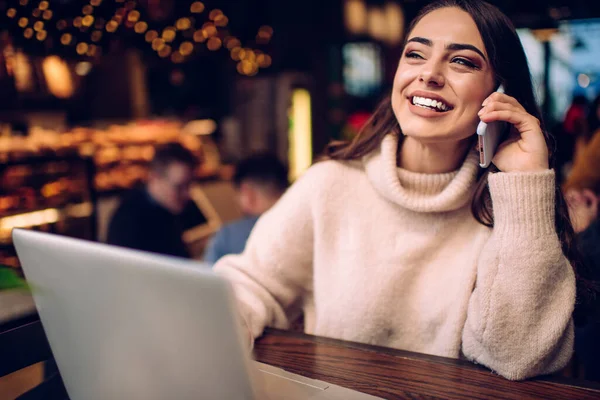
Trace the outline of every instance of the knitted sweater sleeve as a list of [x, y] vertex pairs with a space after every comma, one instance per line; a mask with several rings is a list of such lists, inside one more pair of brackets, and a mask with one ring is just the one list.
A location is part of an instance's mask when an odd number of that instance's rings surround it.
[[555, 176], [553, 170], [539, 173], [499, 173], [489, 176], [489, 187], [493, 204], [495, 224], [490, 237], [483, 249], [478, 262], [476, 284], [471, 296], [463, 336], [462, 350], [466, 357], [490, 368], [510, 380], [519, 380], [538, 375], [551, 373], [563, 368], [571, 358], [573, 350], [574, 330], [571, 316], [575, 301], [575, 278], [573, 269], [563, 254], [555, 228]]
[[318, 175], [319, 165], [309, 169], [282, 197], [270, 210], [261, 216], [254, 227], [242, 254], [223, 257], [214, 267], [215, 271], [229, 280], [233, 285], [241, 318], [250, 330], [254, 338], [260, 336], [266, 326], [286, 328], [301, 311], [303, 294], [312, 289], [313, 233], [313, 218], [311, 210], [311, 200], [318, 189], [320, 179]]

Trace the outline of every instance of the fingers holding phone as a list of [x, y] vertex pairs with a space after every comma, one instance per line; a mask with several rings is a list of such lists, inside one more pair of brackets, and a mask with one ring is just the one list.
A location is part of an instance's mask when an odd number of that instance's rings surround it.
[[[538, 119], [527, 112], [524, 108], [516, 99], [501, 92], [493, 92], [484, 102], [479, 114], [482, 123], [478, 129], [478, 134], [484, 145], [483, 150], [486, 154], [482, 154], [482, 166], [489, 165], [490, 159], [501, 172], [537, 172], [549, 169], [548, 148]], [[495, 132], [496, 138], [490, 136], [489, 141], [496, 141], [495, 148], [487, 147], [492, 150], [486, 150], [485, 142], [489, 132]], [[500, 144], [501, 135], [506, 137], [506, 128], [502, 130], [502, 123], [508, 125], [511, 130], [506, 140]]]

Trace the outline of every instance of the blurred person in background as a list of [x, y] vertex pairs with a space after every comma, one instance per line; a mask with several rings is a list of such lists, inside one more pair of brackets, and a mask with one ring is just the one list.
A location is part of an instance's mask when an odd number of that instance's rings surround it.
[[[396, 72], [391, 97], [383, 101], [358, 136], [350, 142], [332, 143], [328, 149], [329, 160], [317, 163], [305, 173], [257, 223], [242, 254], [222, 258], [214, 269], [234, 284], [241, 318], [253, 339], [261, 335], [266, 326], [285, 328], [302, 312], [306, 333], [454, 358], [465, 357], [513, 381], [564, 369], [573, 354], [574, 331], [572, 315], [576, 299], [575, 261], [577, 255], [567, 209], [549, 162], [548, 140], [535, 99], [526, 56], [511, 21], [494, 6], [479, 0], [440, 0], [427, 5], [411, 25]], [[480, 122], [505, 121], [511, 126], [509, 136], [499, 147], [488, 170], [480, 169], [475, 130]], [[507, 94], [494, 92], [502, 83]]]
[[[600, 201], [600, 131], [596, 128], [596, 132], [590, 141], [584, 147], [575, 162], [570, 175], [564, 186], [565, 195], [568, 203], [572, 222], [577, 235], [578, 245], [590, 277], [595, 286], [600, 286], [600, 221], [598, 217], [598, 208]], [[595, 310], [596, 318], [589, 319], [581, 326], [577, 328], [575, 346], [578, 357], [584, 368], [585, 379], [600, 381], [600, 323], [597, 317], [600, 313], [600, 299], [596, 298]], [[594, 111], [598, 110], [597, 105]]]
[[286, 167], [274, 154], [258, 154], [246, 158], [237, 165], [233, 181], [237, 194], [239, 205], [245, 217], [222, 227], [211, 240], [205, 252], [204, 260], [212, 265], [225, 255], [232, 254], [240, 254], [244, 249], [248, 238], [258, 218], [275, 204], [288, 187], [288, 172]]
[[570, 166], [570, 163], [575, 159], [579, 143], [586, 140], [588, 129], [587, 123], [588, 101], [586, 97], [582, 95], [578, 95], [573, 98], [572, 102], [567, 111], [563, 122], [555, 133], [557, 143], [556, 166], [557, 172], [564, 175], [568, 173], [565, 168]]
[[[588, 143], [582, 148], [581, 153], [575, 161], [569, 177], [565, 183], [564, 188], [574, 229], [577, 234], [578, 244], [586, 266], [589, 270], [592, 281], [596, 286], [600, 285], [600, 220], [598, 216], [598, 206], [600, 202], [600, 132], [596, 124], [596, 132]], [[600, 312], [600, 299], [596, 299], [594, 310], [597, 317], [589, 319], [581, 326], [577, 328], [575, 339], [575, 347], [578, 357], [584, 368], [585, 379], [600, 381], [600, 324], [598, 316]], [[590, 118], [590, 126], [594, 127], [593, 118]], [[596, 108], [591, 111], [597, 113], [598, 108], [596, 104]]]
[[190, 258], [190, 253], [182, 237], [185, 230], [207, 221], [190, 197], [190, 188], [194, 175], [194, 170], [198, 162], [194, 154], [178, 143], [171, 143], [158, 148], [150, 165], [149, 175], [145, 186], [132, 190], [124, 196], [109, 225], [107, 242], [114, 245], [179, 257]]

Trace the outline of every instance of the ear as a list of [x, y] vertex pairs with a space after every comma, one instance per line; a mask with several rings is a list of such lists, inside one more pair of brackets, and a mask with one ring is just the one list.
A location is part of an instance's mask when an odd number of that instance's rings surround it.
[[600, 200], [598, 196], [592, 191], [588, 189], [584, 189], [581, 193], [581, 195], [585, 201], [585, 202], [590, 208], [597, 209]]
[[246, 182], [244, 182], [240, 184], [239, 190], [241, 194], [241, 195], [245, 197], [249, 205], [253, 207], [256, 202], [256, 192], [253, 186]]

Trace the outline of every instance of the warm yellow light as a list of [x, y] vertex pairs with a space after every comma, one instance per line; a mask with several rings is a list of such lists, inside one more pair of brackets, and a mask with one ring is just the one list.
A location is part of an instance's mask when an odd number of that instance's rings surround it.
[[248, 75], [250, 75], [253, 69], [253, 65], [250, 61], [246, 60], [242, 60], [244, 61], [241, 61], [243, 74]]
[[165, 58], [167, 57], [171, 54], [172, 50], [171, 46], [167, 45], [165, 45], [159, 52], [158, 50], [158, 54], [161, 58]]
[[257, 56], [257, 60], [256, 60], [258, 64], [261, 68], [267, 68], [271, 65], [272, 61], [271, 57], [269, 55], [263, 54], [261, 54]]
[[73, 26], [78, 28], [82, 26], [83, 17], [79, 16], [75, 18], [74, 18], [73, 22]]
[[80, 55], [81, 55], [85, 54], [88, 50], [88, 44], [84, 42], [80, 42], [82, 43], [78, 43], [76, 47], [76, 52]]
[[257, 64], [255, 63], [251, 63], [251, 69], [249, 73], [248, 72], [248, 76], [254, 76], [258, 74], [259, 68]]
[[382, 41], [386, 39], [387, 35], [387, 29], [386, 16], [383, 10], [376, 7], [372, 7], [368, 12], [368, 31], [370, 35], [374, 38]]
[[186, 30], [190, 28], [191, 26], [191, 22], [189, 18], [181, 18], [177, 20], [176, 24], [176, 28], [179, 30]]
[[154, 30], [149, 30], [145, 35], [145, 39], [147, 42], [151, 42], [158, 37], [158, 33]]
[[162, 33], [162, 38], [167, 42], [171, 42], [175, 39], [176, 35], [176, 31], [175, 28], [171, 27], [168, 27], [164, 29]]
[[34, 32], [32, 28], [26, 28], [23, 33], [23, 36], [28, 39], [32, 38], [34, 33]]
[[55, 96], [61, 98], [67, 98], [73, 96], [74, 89], [71, 75], [67, 63], [63, 60], [56, 56], [50, 56], [45, 58], [42, 64], [42, 68], [48, 90]]
[[239, 47], [236, 47], [232, 48], [230, 53], [231, 57], [234, 61], [238, 61], [241, 59], [240, 54], [243, 50]]
[[200, 136], [209, 135], [215, 132], [217, 128], [217, 124], [214, 120], [210, 119], [204, 119], [200, 120], [193, 120], [189, 122], [181, 129], [184, 134], [188, 134], [196, 136]]
[[47, 31], [43, 30], [42, 30], [38, 32], [37, 32], [36, 36], [37, 40], [42, 41], [46, 39], [47, 35]]
[[229, 21], [227, 17], [225, 15], [221, 15], [215, 19], [215, 25], [219, 27], [225, 27], [227, 26]]
[[41, 1], [38, 7], [40, 10], [44, 10], [48, 9], [49, 5], [48, 1]]
[[90, 4], [93, 6], [97, 7], [98, 6], [102, 3], [102, 0], [90, 0]]
[[41, 16], [42, 12], [43, 11], [38, 8], [37, 8], [33, 10], [32, 15], [33, 17], [38, 18]]
[[367, 31], [368, 23], [368, 14], [367, 7], [363, 0], [347, 0], [344, 5], [344, 20], [346, 28], [348, 31], [354, 34], [358, 34], [363, 33]]
[[19, 27], [24, 28], [26, 27], [28, 23], [28, 19], [25, 17], [23, 17], [19, 19], [18, 23]]
[[82, 8], [82, 14], [87, 15], [89, 15], [93, 13], [94, 8], [90, 5], [87, 5]]
[[102, 36], [102, 31], [96, 30], [91, 35], [91, 39], [93, 42], [97, 42], [101, 40]]
[[401, 6], [396, 3], [390, 2], [386, 4], [385, 11], [387, 35], [387, 42], [392, 45], [398, 45], [402, 42], [404, 31], [404, 26], [405, 20], [404, 13]]
[[71, 43], [72, 39], [72, 35], [68, 33], [66, 33], [62, 35], [60, 40], [63, 45], [68, 45]]
[[541, 42], [545, 42], [550, 41], [553, 36], [558, 33], [558, 29], [554, 28], [547, 28], [545, 29], [536, 29], [532, 30], [533, 35], [535, 36], [537, 40]]
[[291, 105], [289, 114], [291, 119], [288, 138], [289, 146], [289, 176], [292, 181], [297, 179], [312, 163], [312, 129], [311, 96], [307, 89], [294, 89], [292, 94]]
[[43, 30], [44, 26], [44, 23], [42, 21], [38, 21], [34, 23], [33, 28], [36, 32]]
[[165, 42], [164, 40], [160, 38], [157, 38], [152, 41], [152, 46], [153, 50], [158, 51], [160, 51], [165, 46]]
[[10, 216], [0, 219], [0, 231], [9, 232], [15, 228], [27, 228], [56, 223], [59, 219], [59, 213], [57, 209], [46, 209], [44, 210]]
[[[14, 56], [13, 65], [13, 69], [15, 84], [16, 89], [20, 92], [28, 92], [33, 90], [34, 86], [33, 75], [33, 71], [31, 63], [28, 57], [21, 51], [17, 51]], [[33, 29], [29, 28], [28, 29], [31, 35], [33, 35]]]
[[83, 61], [76, 64], [75, 69], [76, 74], [80, 76], [84, 76], [88, 74], [91, 71], [92, 65], [89, 61]]
[[127, 17], [128, 21], [132, 22], [136, 22], [139, 20], [140, 16], [140, 12], [136, 10], [134, 10], [130, 12]]
[[177, 31], [173, 27], [169, 26], [170, 27], [167, 27], [163, 30], [162, 37], [165, 41], [166, 42], [172, 42], [174, 39], [175, 41], [175, 36], [177, 35]]
[[180, 48], [179, 46], [179, 51], [182, 55], [186, 56], [190, 55], [193, 51], [194, 47], [192, 43], [188, 41], [181, 43]]
[[82, 20], [82, 25], [86, 27], [89, 27], [93, 25], [94, 21], [94, 17], [91, 15], [86, 15]]
[[118, 23], [116, 21], [112, 20], [106, 24], [106, 29], [107, 31], [112, 33], [116, 31], [118, 27]]
[[134, 31], [139, 34], [145, 33], [149, 25], [145, 22], [142, 21], [138, 22], [137, 22], [134, 27]]
[[197, 1], [191, 4], [190, 11], [193, 13], [201, 13], [204, 11], [205, 7], [203, 3], [199, 1]]
[[241, 42], [236, 38], [232, 38], [231, 40], [227, 41], [226, 45], [227, 49], [231, 50], [232, 49], [236, 47], [241, 47]]
[[173, 54], [172, 52], [171, 58], [172, 62], [177, 63], [182, 63], [184, 60], [184, 56], [179, 52], [174, 52]]
[[223, 13], [220, 9], [213, 9], [209, 14], [209, 19], [213, 20], [213, 21], [220, 16], [224, 14]]
[[208, 22], [203, 25], [202, 29], [206, 38], [208, 38], [216, 35], [217, 33], [217, 28], [212, 23]]
[[16, 16], [17, 12], [15, 8], [9, 8], [7, 11], [7, 16], [10, 18], [14, 18]]
[[245, 50], [243, 59], [253, 63], [256, 61], [256, 55], [252, 49], [248, 48], [247, 48], [243, 50]]
[[208, 40], [207, 44], [207, 48], [212, 51], [216, 51], [220, 49], [222, 46], [222, 41], [217, 37], [212, 37]]
[[205, 35], [204, 37], [204, 33], [202, 30], [198, 30], [194, 32], [193, 36], [193, 40], [200, 43], [205, 41], [206, 39]]
[[24, 6], [28, 4], [28, 0], [20, 0], [19, 3], [21, 6]]
[[243, 65], [242, 62], [238, 62], [236, 67], [237, 71], [241, 74], [244, 75], [243, 68], [242, 69]]
[[59, 20], [56, 25], [58, 30], [63, 30], [67, 28], [67, 22], [64, 20]]
[[53, 13], [52, 10], [45, 10], [42, 15], [43, 19], [45, 20], [49, 20], [53, 17]]

